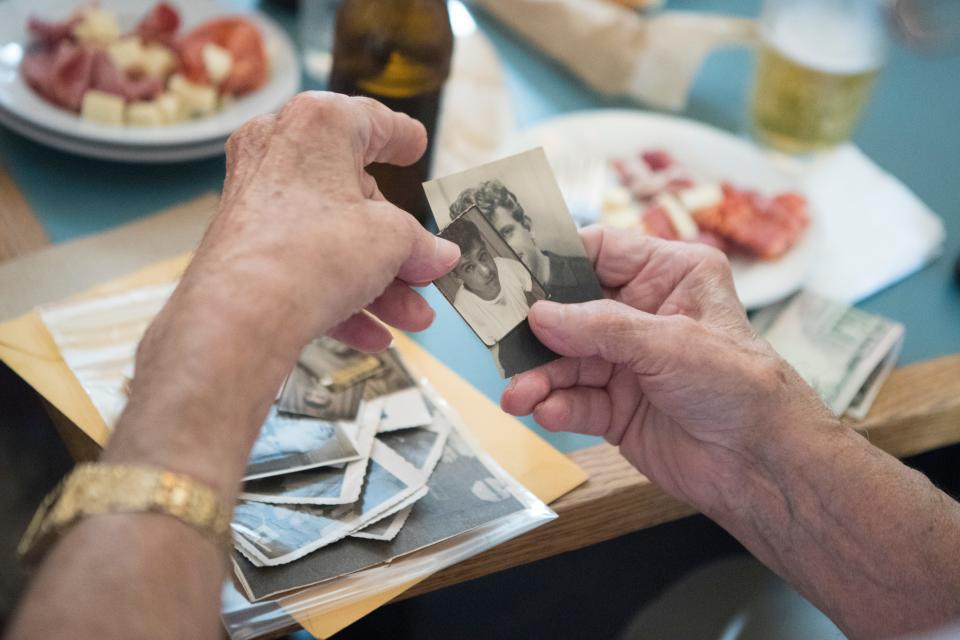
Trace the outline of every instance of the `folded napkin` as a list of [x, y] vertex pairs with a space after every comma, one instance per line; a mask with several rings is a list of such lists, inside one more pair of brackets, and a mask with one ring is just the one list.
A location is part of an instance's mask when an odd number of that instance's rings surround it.
[[583, 82], [598, 92], [608, 95], [627, 95], [659, 108], [679, 110], [685, 106], [690, 88], [703, 61], [716, 47], [751, 45], [755, 36], [755, 22], [750, 19], [685, 12], [664, 12], [648, 17], [613, 3], [596, 0], [473, 0], [473, 4], [485, 10], [566, 67]]
[[816, 216], [820, 250], [804, 286], [809, 290], [831, 299], [852, 303], [859, 301], [917, 271], [941, 253], [945, 236], [944, 224], [923, 202], [900, 181], [879, 167], [852, 144], [846, 144], [827, 154], [805, 161], [780, 156], [775, 158], [778, 163], [796, 176]]

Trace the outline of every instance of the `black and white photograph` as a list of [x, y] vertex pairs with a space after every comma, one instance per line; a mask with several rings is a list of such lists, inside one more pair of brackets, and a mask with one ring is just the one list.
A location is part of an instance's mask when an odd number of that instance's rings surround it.
[[[351, 477], [359, 477], [359, 482], [353, 483], [358, 495], [363, 477], [362, 460], [355, 463], [324, 467], [252, 480], [244, 483], [240, 499], [277, 504], [302, 504], [323, 505], [346, 504], [354, 501], [357, 496], [348, 491]], [[350, 473], [355, 469], [359, 469], [359, 474]]]
[[249, 480], [290, 473], [297, 471], [330, 465], [336, 465], [358, 460], [362, 457], [343, 425], [312, 418], [288, 416], [279, 413], [272, 408], [253, 447], [247, 466], [245, 480]]
[[543, 288], [476, 206], [472, 206], [443, 230], [440, 236], [458, 245], [461, 251], [460, 261], [450, 273], [435, 281], [436, 286], [486, 346], [493, 347], [515, 328], [526, 320], [530, 308], [535, 301], [546, 299], [546, 294]]
[[[566, 303], [581, 302], [602, 297], [602, 290], [581, 242], [575, 226], [542, 148], [526, 152], [428, 182], [424, 186], [432, 212], [443, 237], [457, 220], [482, 218], [511, 250], [545, 294], [545, 299]], [[466, 314], [458, 308], [458, 312], [490, 349], [500, 374], [506, 377], [544, 364], [558, 357], [537, 340], [525, 319], [507, 332], [501, 331], [514, 317], [510, 314], [497, 314], [498, 322], [488, 318], [487, 324], [499, 329], [494, 331], [483, 326], [483, 305], [473, 305]], [[457, 305], [446, 292], [457, 284], [448, 280], [436, 283], [456, 309]], [[463, 306], [475, 301], [464, 294]]]
[[400, 430], [379, 433], [376, 439], [388, 446], [410, 464], [427, 476], [431, 474], [439, 459], [444, 447], [448, 434], [451, 429], [450, 422], [442, 412], [436, 412], [432, 424], [426, 427]]
[[372, 540], [383, 541], [390, 541], [394, 539], [400, 531], [414, 508], [415, 504], [411, 504], [399, 510], [395, 513], [389, 514], [380, 520], [356, 532], [350, 534], [350, 537]]
[[[378, 434], [377, 439], [399, 455], [422, 473], [425, 479], [431, 475], [441, 456], [451, 427], [450, 422], [443, 412], [437, 411], [432, 424], [427, 427], [389, 431]], [[387, 514], [383, 519], [352, 534], [352, 537], [386, 541], [392, 540], [399, 533], [410, 513], [411, 508], [398, 509], [396, 513]]]
[[235, 547], [256, 566], [274, 566], [289, 563], [345, 537], [350, 533], [378, 520], [392, 508], [400, 504], [409, 504], [408, 499], [424, 489], [425, 481], [422, 475], [382, 443], [375, 443], [359, 500], [351, 504], [323, 507], [304, 505], [278, 505], [245, 500], [238, 501], [232, 523]]
[[442, 231], [453, 221], [475, 207], [490, 223], [542, 285], [549, 300], [566, 303], [582, 302], [602, 297], [602, 291], [591, 263], [586, 256], [574, 222], [543, 150], [538, 148], [425, 183], [424, 188], [438, 228]]
[[[365, 380], [363, 398], [369, 400], [377, 398], [416, 387], [416, 383], [412, 376], [403, 364], [394, 348], [391, 348], [383, 352], [368, 356], [378, 359], [380, 365], [370, 377]], [[366, 355], [359, 352], [355, 352], [359, 355]]]
[[516, 481], [505, 475], [501, 469], [488, 466], [456, 428], [451, 428], [440, 459], [427, 484], [429, 491], [415, 503], [403, 527], [392, 541], [369, 540], [347, 537], [336, 544], [321, 548], [311, 555], [309, 562], [300, 562], [274, 567], [258, 567], [244, 557], [234, 553], [234, 565], [239, 582], [250, 599], [255, 601], [296, 588], [311, 585], [374, 566], [524, 510], [526, 505], [514, 495]]
[[369, 401], [378, 398], [385, 401], [379, 429], [382, 432], [423, 426], [431, 424], [433, 413], [412, 375], [404, 365], [396, 349], [391, 348], [375, 356], [383, 363], [377, 374], [364, 382], [364, 399]]
[[409, 389], [398, 391], [383, 397], [384, 406], [379, 429], [380, 433], [425, 426], [430, 424], [433, 418], [433, 411], [419, 388], [414, 387]]
[[[356, 421], [336, 423], [336, 428], [351, 442], [356, 455], [344, 464], [300, 468], [294, 467], [263, 477], [246, 480], [242, 488], [240, 499], [277, 504], [333, 505], [351, 503], [359, 498], [378, 427], [383, 401], [376, 400], [364, 404]], [[296, 419], [291, 419], [290, 424], [296, 424]]]
[[353, 419], [357, 413], [364, 394], [363, 377], [375, 374], [381, 367], [381, 362], [376, 357], [358, 352], [330, 338], [320, 338], [311, 342], [303, 349], [294, 368], [286, 380], [277, 403], [279, 409], [282, 413], [309, 416], [331, 421]]

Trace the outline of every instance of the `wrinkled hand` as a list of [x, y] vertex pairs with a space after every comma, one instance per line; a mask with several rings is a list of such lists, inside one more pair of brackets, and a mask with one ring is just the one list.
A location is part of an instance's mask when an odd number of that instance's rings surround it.
[[326, 93], [304, 93], [294, 98], [278, 115], [260, 116], [237, 131], [227, 143], [227, 172], [220, 211], [198, 252], [196, 260], [208, 264], [215, 261], [243, 280], [241, 288], [255, 287], [261, 296], [272, 290], [281, 294], [288, 320], [299, 320], [285, 326], [303, 340], [326, 332], [364, 350], [380, 350], [390, 343], [389, 333], [367, 315], [357, 312], [362, 308], [399, 329], [417, 331], [427, 327], [434, 316], [426, 302], [407, 285], [427, 283], [451, 269], [460, 255], [455, 245], [431, 236], [409, 215], [387, 202], [364, 167], [373, 162], [407, 165], [416, 161], [426, 149], [426, 132], [420, 123], [373, 100]]
[[[130, 402], [118, 426], [112, 449], [131, 459], [149, 459], [232, 487], [280, 385], [307, 341], [327, 333], [361, 350], [375, 351], [389, 346], [390, 333], [376, 318], [406, 331], [425, 329], [435, 316], [431, 308], [409, 285], [429, 282], [450, 270], [459, 258], [459, 248], [426, 232], [413, 217], [385, 201], [365, 167], [373, 162], [409, 165], [423, 154], [427, 137], [421, 124], [372, 100], [325, 93], [303, 93], [292, 99], [279, 114], [258, 117], [238, 130], [227, 143], [227, 173], [220, 206], [177, 289], [148, 330], [139, 347]], [[220, 468], [210, 470], [210, 450], [221, 454]], [[229, 458], [234, 468], [225, 472], [222, 460]], [[233, 454], [223, 453], [228, 442]]]
[[721, 252], [704, 246], [668, 242], [627, 231], [593, 228], [582, 231], [583, 244], [610, 299], [567, 305], [539, 301], [528, 316], [533, 331], [546, 346], [567, 357], [513, 378], [502, 398], [503, 409], [518, 416], [531, 413], [545, 429], [599, 435], [620, 448], [624, 456], [669, 493], [706, 511], [729, 499], [723, 493], [740, 465], [749, 464], [752, 449], [777, 436], [777, 429], [810, 420], [811, 416], [831, 417], [809, 387], [764, 341], [756, 337], [736, 296], [728, 262]]

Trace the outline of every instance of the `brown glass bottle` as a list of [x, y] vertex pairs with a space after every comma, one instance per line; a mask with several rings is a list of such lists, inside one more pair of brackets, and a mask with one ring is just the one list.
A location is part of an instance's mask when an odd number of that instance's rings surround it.
[[421, 160], [408, 168], [374, 163], [368, 167], [385, 197], [399, 207], [411, 213], [424, 225], [431, 218], [421, 184], [427, 179], [432, 158], [433, 143], [443, 86], [449, 73], [453, 39], [445, 0], [344, 0], [338, 14], [335, 35], [333, 61], [329, 85], [331, 91], [375, 98], [394, 110], [406, 113], [424, 124], [428, 133], [428, 148]]

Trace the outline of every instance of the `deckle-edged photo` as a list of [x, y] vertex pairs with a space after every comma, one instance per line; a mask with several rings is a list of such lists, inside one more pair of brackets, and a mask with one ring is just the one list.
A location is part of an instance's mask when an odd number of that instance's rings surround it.
[[[351, 445], [355, 454], [342, 464], [330, 462], [302, 467], [295, 466], [252, 478], [245, 478], [240, 499], [277, 504], [335, 505], [354, 502], [359, 497], [382, 411], [383, 400], [375, 400], [363, 405], [357, 421], [336, 423], [335, 427]], [[282, 422], [295, 427], [299, 419], [290, 418]]]
[[[392, 540], [346, 538], [312, 552], [309, 561], [291, 563], [280, 566], [258, 567], [244, 555], [233, 554], [235, 574], [241, 587], [252, 602], [374, 566], [509, 516], [525, 509], [525, 505], [516, 495], [523, 489], [492, 461], [478, 453], [456, 426], [449, 430], [438, 463], [428, 482], [429, 491], [415, 503], [402, 527]], [[277, 531], [281, 540], [274, 543], [289, 549], [304, 543], [298, 531]]]
[[383, 365], [375, 356], [360, 353], [332, 339], [320, 337], [308, 343], [301, 353], [280, 394], [277, 405], [283, 413], [309, 416], [332, 421], [353, 419], [356, 415], [363, 396], [363, 378], [374, 375]]
[[252, 449], [244, 479], [248, 480], [330, 465], [335, 465], [360, 459], [361, 455], [342, 425], [312, 418], [288, 416], [279, 413], [272, 407]]
[[542, 148], [538, 148], [425, 183], [424, 188], [438, 228], [442, 231], [453, 221], [474, 207], [484, 216], [507, 243], [546, 291], [548, 299], [566, 303], [582, 302], [602, 297], [602, 291], [591, 263], [586, 255], [574, 222]]
[[384, 404], [379, 431], [389, 431], [429, 425], [432, 420], [432, 411], [412, 375], [404, 365], [395, 347], [376, 355], [382, 366], [376, 374], [365, 381], [363, 394], [364, 400], [382, 399]]
[[235, 548], [257, 566], [273, 566], [288, 563], [346, 536], [350, 533], [378, 520], [393, 507], [399, 504], [406, 506], [425, 493], [424, 488], [425, 480], [420, 473], [382, 443], [375, 443], [362, 492], [358, 501], [351, 504], [322, 507], [306, 505], [279, 505], [242, 500], [237, 503], [232, 524]]
[[[438, 410], [434, 416], [433, 423], [426, 427], [380, 432], [376, 439], [387, 446], [423, 474], [424, 478], [429, 478], [438, 462], [443, 451], [451, 426], [450, 420], [443, 411]], [[412, 505], [407, 508], [394, 508], [393, 512], [389, 512], [379, 521], [351, 534], [351, 537], [385, 541], [390, 541], [400, 532], [412, 509]]]

